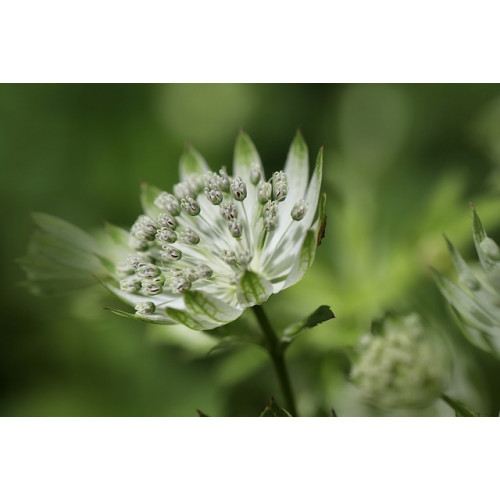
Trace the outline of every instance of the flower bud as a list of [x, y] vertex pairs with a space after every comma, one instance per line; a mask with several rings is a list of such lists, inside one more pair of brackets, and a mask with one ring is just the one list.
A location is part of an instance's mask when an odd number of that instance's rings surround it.
[[166, 192], [162, 192], [156, 199], [154, 203], [157, 207], [168, 212], [170, 214], [174, 216], [179, 215], [180, 211], [180, 206], [178, 201], [176, 197]]
[[195, 216], [199, 214], [200, 212], [200, 207], [198, 203], [192, 198], [188, 196], [188, 197], [183, 198], [181, 201], [181, 207], [185, 213], [186, 213], [191, 216]]
[[308, 206], [306, 202], [301, 199], [295, 203], [291, 211], [291, 216], [293, 220], [298, 221], [302, 220], [307, 212]]
[[236, 219], [238, 215], [238, 209], [236, 205], [234, 203], [230, 202], [225, 202], [227, 203], [223, 203], [220, 207], [220, 212], [223, 218], [229, 221]]
[[150, 302], [140, 302], [135, 305], [136, 314], [139, 316], [146, 316], [154, 313], [155, 309], [155, 307], [154, 303]]
[[258, 199], [259, 203], [264, 204], [270, 200], [271, 199], [272, 191], [272, 187], [271, 183], [262, 181], [259, 182], [258, 191]]
[[236, 177], [238, 178], [232, 180], [231, 182], [230, 189], [233, 196], [237, 201], [242, 201], [246, 198], [247, 194], [247, 189], [245, 184], [240, 177]]

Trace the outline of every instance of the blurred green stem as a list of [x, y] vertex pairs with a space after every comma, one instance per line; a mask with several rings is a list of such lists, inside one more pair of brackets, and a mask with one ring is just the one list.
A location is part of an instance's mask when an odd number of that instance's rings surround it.
[[284, 353], [280, 346], [280, 341], [268, 319], [263, 307], [259, 305], [255, 305], [252, 309], [262, 330], [267, 341], [267, 348], [274, 366], [285, 400], [287, 406], [286, 408], [292, 416], [297, 416], [294, 395], [284, 358]]

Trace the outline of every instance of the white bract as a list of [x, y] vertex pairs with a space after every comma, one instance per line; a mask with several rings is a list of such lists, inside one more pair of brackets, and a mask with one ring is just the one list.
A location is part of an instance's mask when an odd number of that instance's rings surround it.
[[449, 302], [459, 319], [466, 337], [479, 348], [500, 358], [500, 249], [496, 242], [488, 236], [475, 209], [473, 209], [473, 237], [480, 265], [475, 264], [469, 265], [450, 241], [446, 239], [453, 263], [458, 273], [458, 282], [454, 283], [436, 271], [437, 283], [443, 295]]
[[[101, 264], [100, 280], [109, 290], [133, 308], [136, 312], [114, 311], [120, 314], [163, 324], [181, 323], [193, 329], [209, 330], [235, 320], [247, 308], [263, 302], [272, 294], [288, 288], [300, 280], [313, 261], [323, 220], [324, 196], [319, 204], [322, 173], [322, 150], [320, 150], [314, 171], [309, 179], [308, 150], [301, 134], [297, 134], [291, 146], [283, 171], [276, 172], [267, 181], [257, 150], [248, 136], [241, 132], [236, 143], [232, 176], [223, 168], [214, 173], [201, 155], [189, 147], [180, 160], [180, 182], [169, 192], [147, 185], [142, 186], [141, 200], [144, 213], [137, 218], [129, 232], [112, 225], [107, 226], [112, 242], [105, 251], [93, 250], [93, 256]], [[33, 266], [24, 264], [30, 278], [34, 278]], [[90, 262], [88, 270], [96, 263]]]

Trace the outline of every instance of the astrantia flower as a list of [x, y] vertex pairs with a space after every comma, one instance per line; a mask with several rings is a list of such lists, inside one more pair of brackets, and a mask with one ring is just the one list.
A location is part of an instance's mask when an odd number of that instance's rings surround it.
[[[266, 179], [260, 158], [250, 138], [242, 132], [237, 139], [232, 176], [223, 168], [213, 172], [200, 154], [189, 147], [180, 160], [180, 181], [170, 192], [146, 185], [142, 186], [141, 199], [143, 210], [128, 232], [108, 224], [108, 230], [113, 243], [102, 249], [81, 233], [76, 237], [77, 228], [57, 219], [42, 217], [41, 234], [50, 240], [65, 242], [51, 257], [64, 266], [64, 246], [72, 257], [77, 252], [79, 259], [72, 260], [84, 278], [91, 272], [113, 293], [132, 307], [135, 312], [115, 311], [121, 314], [163, 324], [180, 323], [194, 329], [209, 330], [235, 320], [247, 308], [263, 302], [272, 294], [288, 288], [300, 280], [313, 261], [323, 220], [324, 199], [319, 203], [322, 172], [322, 150], [319, 154], [314, 171], [309, 181], [308, 148], [299, 132], [293, 140], [284, 169]], [[33, 245], [29, 257], [23, 264], [32, 283], [40, 282], [40, 274], [36, 267], [37, 255], [47, 254], [43, 242]], [[51, 229], [51, 223], [60, 224], [59, 230]], [[75, 272], [75, 266], [70, 264], [65, 270]], [[64, 235], [66, 226], [72, 235]]]
[[415, 314], [404, 316], [388, 316], [381, 322], [375, 323], [371, 333], [364, 335], [360, 340], [358, 347], [358, 357], [351, 370], [351, 379], [360, 389], [364, 397], [370, 402], [382, 408], [403, 408], [424, 407], [440, 397], [448, 382], [449, 367], [441, 345], [426, 330], [419, 316]]
[[481, 349], [499, 358], [500, 354], [500, 248], [494, 240], [488, 237], [476, 211], [473, 208], [473, 237], [480, 265], [468, 265], [450, 241], [446, 240], [455, 267], [459, 275], [458, 283], [456, 284], [436, 272], [437, 283], [442, 293], [456, 313], [463, 328], [464, 333], [471, 342]]

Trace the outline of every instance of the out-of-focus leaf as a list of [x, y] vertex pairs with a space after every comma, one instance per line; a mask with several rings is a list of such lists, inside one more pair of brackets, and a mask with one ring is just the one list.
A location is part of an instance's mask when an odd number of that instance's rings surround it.
[[289, 326], [284, 330], [282, 338], [282, 343], [289, 345], [293, 342], [304, 329], [311, 328], [336, 317], [329, 306], [323, 305], [316, 309], [313, 313], [301, 321], [293, 324]]
[[462, 402], [443, 394], [442, 398], [448, 405], [454, 409], [456, 417], [479, 417], [479, 414], [473, 411], [466, 407], [466, 405]]

